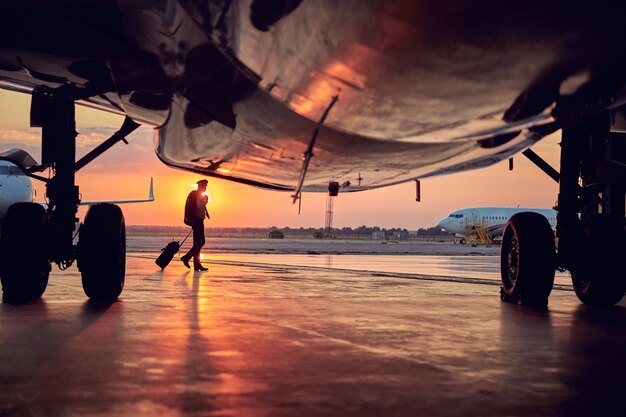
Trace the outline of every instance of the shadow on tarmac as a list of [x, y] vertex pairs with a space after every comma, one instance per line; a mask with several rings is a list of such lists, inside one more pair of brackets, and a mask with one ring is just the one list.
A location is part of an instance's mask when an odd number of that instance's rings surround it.
[[561, 377], [562, 382], [572, 394], [568, 400], [559, 404], [554, 415], [561, 416], [589, 416], [620, 417], [624, 416], [624, 399], [626, 395], [626, 341], [625, 337], [613, 337], [622, 333], [626, 322], [626, 308], [619, 306], [604, 308], [579, 305], [575, 311], [566, 343], [562, 343], [561, 367], [565, 370]]

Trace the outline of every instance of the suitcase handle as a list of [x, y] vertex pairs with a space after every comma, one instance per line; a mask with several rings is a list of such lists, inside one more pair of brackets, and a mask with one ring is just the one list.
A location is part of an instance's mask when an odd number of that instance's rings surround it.
[[190, 235], [192, 233], [193, 229], [191, 229], [187, 235], [183, 240], [180, 245], [182, 248], [182, 246], [187, 239]]

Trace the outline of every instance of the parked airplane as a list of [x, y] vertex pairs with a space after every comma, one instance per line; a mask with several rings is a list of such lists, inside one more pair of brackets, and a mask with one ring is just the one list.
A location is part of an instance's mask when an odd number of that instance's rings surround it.
[[21, 170], [14, 164], [8, 161], [4, 161], [0, 160], [0, 219], [4, 218], [10, 206], [19, 202], [32, 202], [34, 198], [34, 190], [31, 179]]
[[[272, 189], [291, 191], [295, 202], [303, 191], [359, 191], [435, 175], [487, 166], [521, 152], [559, 183], [557, 225], [558, 257], [549, 223], [537, 213], [518, 213], [509, 220], [502, 239], [503, 300], [528, 304], [546, 304], [553, 283], [555, 267], [570, 269], [578, 298], [588, 304], [612, 304], [622, 299], [626, 285], [621, 259], [626, 247], [606, 242], [624, 242], [626, 125], [626, 2], [528, 1], [523, 2], [379, 0], [216, 0], [140, 2], [102, 0], [82, 1], [7, 0], [0, 7], [0, 88], [31, 94], [31, 126], [42, 127], [42, 163], [23, 171], [30, 176], [51, 169], [51, 179], [47, 181], [48, 217], [28, 207], [16, 208], [0, 241], [0, 272], [4, 294], [26, 299], [40, 296], [47, 280], [49, 260], [65, 267], [78, 260], [86, 294], [94, 299], [116, 299], [123, 286], [125, 261], [123, 215], [117, 206], [94, 205], [87, 214], [77, 249], [72, 243], [78, 194], [74, 173], [143, 123], [156, 128], [155, 151], [163, 163], [198, 173]], [[121, 130], [87, 156], [75, 162], [74, 103], [88, 105], [127, 116]], [[542, 137], [563, 128], [560, 173], [528, 149]], [[21, 242], [25, 230], [32, 238]]]
[[[31, 178], [26, 175], [17, 165], [9, 161], [0, 159], [0, 221], [1, 222], [7, 214], [9, 207], [17, 203], [26, 203], [35, 202], [35, 193]], [[150, 181], [148, 197], [144, 199], [118, 200], [80, 200], [79, 205], [91, 206], [97, 204], [107, 203], [116, 204], [150, 202], [155, 201], [153, 187], [153, 180], [151, 177]], [[46, 207], [47, 203], [41, 202], [36, 203]], [[7, 153], [0, 153], [1, 157]]]
[[492, 238], [501, 236], [508, 221], [514, 214], [526, 212], [531, 212], [543, 215], [548, 221], [553, 231], [555, 230], [557, 212], [552, 209], [528, 208], [488, 207], [474, 207], [457, 210], [438, 222], [438, 226], [460, 238], [459, 244], [466, 244], [466, 237], [470, 236], [473, 230], [476, 226], [480, 226], [489, 233]]

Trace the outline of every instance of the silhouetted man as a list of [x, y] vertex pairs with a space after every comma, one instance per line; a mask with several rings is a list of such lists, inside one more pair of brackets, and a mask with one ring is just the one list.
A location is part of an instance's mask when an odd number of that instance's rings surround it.
[[192, 226], [193, 234], [193, 246], [185, 255], [180, 258], [184, 265], [190, 269], [189, 260], [193, 257], [195, 271], [205, 271], [209, 269], [201, 265], [200, 260], [200, 253], [201, 249], [205, 243], [204, 228], [204, 220], [205, 216], [209, 218], [208, 212], [206, 206], [209, 197], [203, 193], [206, 191], [208, 180], [201, 180], [197, 182], [197, 189], [190, 192], [187, 198], [185, 206], [185, 216], [184, 220], [185, 224]]

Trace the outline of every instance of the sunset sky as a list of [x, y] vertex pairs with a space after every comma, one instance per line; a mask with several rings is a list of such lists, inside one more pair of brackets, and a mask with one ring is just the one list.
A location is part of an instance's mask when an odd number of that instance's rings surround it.
[[[553, 207], [557, 196], [557, 184], [519, 154], [515, 159], [515, 170], [510, 172], [506, 161], [489, 168], [452, 175], [422, 180], [422, 203], [415, 202], [415, 186], [413, 182], [364, 192], [340, 194], [335, 200], [334, 227], [357, 227], [361, 225], [415, 229], [435, 225], [439, 219], [460, 208], [474, 206]], [[84, 200], [145, 198], [148, 192], [149, 178], [154, 176], [156, 201], [152, 203], [130, 204], [123, 207], [127, 225], [182, 225], [182, 214], [185, 198], [191, 187], [201, 176], [167, 167], [158, 160], [153, 149], [153, 129], [141, 128], [129, 137], [129, 145], [119, 143], [78, 173], [77, 182]], [[212, 219], [204, 224], [208, 227], [324, 227], [326, 194], [304, 193], [300, 216], [297, 205], [291, 205], [290, 193], [263, 190], [222, 180], [208, 178], [211, 201], [208, 207]], [[0, 90], [0, 150], [17, 147], [27, 150], [40, 162], [40, 129], [29, 127], [30, 96]], [[122, 117], [91, 109], [77, 106], [78, 157], [83, 155], [118, 129], [122, 121]], [[560, 131], [542, 141], [533, 149], [558, 169]], [[36, 181], [37, 201], [43, 201], [44, 187]]]

